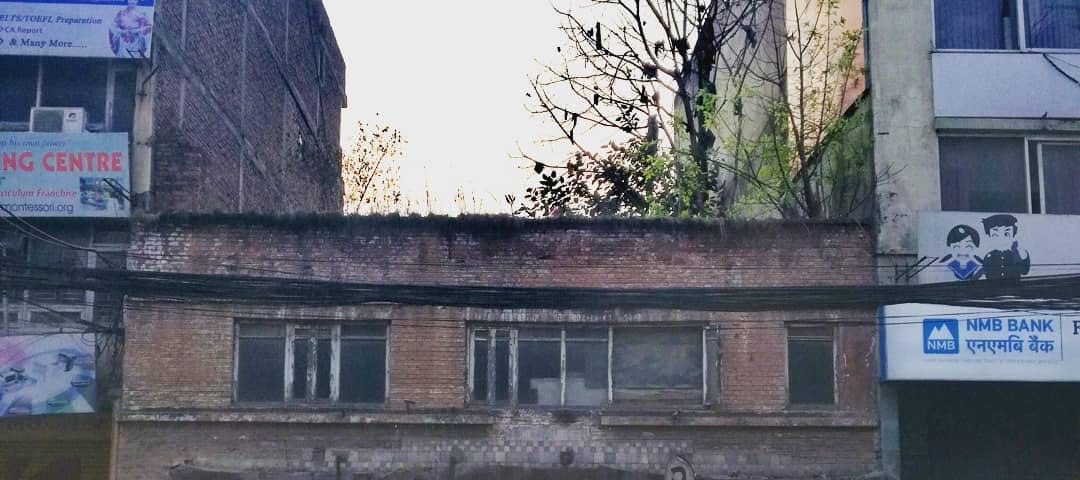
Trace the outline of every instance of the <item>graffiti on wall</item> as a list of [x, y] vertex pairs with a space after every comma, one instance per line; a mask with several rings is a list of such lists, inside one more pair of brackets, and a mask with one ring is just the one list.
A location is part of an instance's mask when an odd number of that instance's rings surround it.
[[0, 337], [0, 417], [8, 416], [65, 413], [88, 413], [94, 411], [96, 396], [95, 365], [95, 338], [93, 334], [77, 334], [64, 334], [15, 336]]

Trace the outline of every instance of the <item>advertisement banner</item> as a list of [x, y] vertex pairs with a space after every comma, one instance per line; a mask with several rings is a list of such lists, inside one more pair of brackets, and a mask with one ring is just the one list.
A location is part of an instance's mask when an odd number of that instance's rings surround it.
[[126, 217], [130, 214], [129, 187], [128, 137], [126, 133], [50, 133], [0, 132], [0, 204], [12, 214], [29, 217]]
[[1080, 272], [1080, 250], [1075, 245], [1075, 239], [1080, 237], [1080, 216], [946, 211], [948, 212], [919, 212], [918, 248], [920, 256], [928, 266], [919, 273], [919, 283], [930, 283], [963, 280], [998, 279], [1013, 279], [1039, 275], [1050, 275]]
[[127, 58], [149, 58], [154, 14], [154, 0], [24, 0], [20, 1], [0, 1], [0, 55], [53, 56]]
[[62, 413], [89, 413], [94, 411], [96, 402], [95, 357], [95, 338], [93, 334], [54, 334], [48, 335], [10, 336], [0, 337], [0, 417]]
[[1056, 311], [1005, 311], [992, 309], [924, 304], [901, 304], [882, 307], [879, 329], [882, 339], [881, 363], [883, 380], [1040, 381], [1080, 381], [1080, 313]]

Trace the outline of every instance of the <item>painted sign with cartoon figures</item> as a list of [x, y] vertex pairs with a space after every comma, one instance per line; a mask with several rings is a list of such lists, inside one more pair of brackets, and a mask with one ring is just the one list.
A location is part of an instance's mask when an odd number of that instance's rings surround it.
[[0, 418], [11, 416], [65, 413], [88, 413], [94, 411], [96, 400], [95, 363], [95, 339], [93, 334], [55, 334], [51, 335], [9, 336], [0, 337]]
[[1080, 252], [1070, 244], [1070, 239], [1080, 237], [1080, 217], [1072, 216], [971, 212], [921, 212], [919, 218], [919, 255], [923, 260], [923, 267], [919, 274], [919, 283], [983, 280], [1016, 280], [1029, 275], [1049, 275], [1080, 272]]

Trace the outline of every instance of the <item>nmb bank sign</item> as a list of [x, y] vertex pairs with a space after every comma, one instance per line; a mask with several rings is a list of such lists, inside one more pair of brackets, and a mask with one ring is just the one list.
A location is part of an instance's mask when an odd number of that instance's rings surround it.
[[19, 1], [0, 1], [0, 55], [53, 56], [122, 58], [147, 58], [150, 52], [154, 13], [154, 0], [23, 0]]
[[[880, 311], [879, 330], [882, 337], [882, 378], [888, 380], [1076, 381], [1080, 381], [1080, 311], [1006, 310], [926, 304], [885, 305]], [[919, 216], [919, 283], [959, 281], [1012, 280], [1035, 275], [1049, 275], [1080, 272], [1080, 249], [1075, 248], [1075, 239], [1080, 237], [1080, 216], [969, 212], [921, 212]]]
[[902, 304], [883, 307], [880, 313], [880, 331], [883, 348], [881, 365], [883, 380], [967, 380], [990, 381], [1080, 381], [1080, 312], [1028, 311], [1008, 311], [992, 309], [924, 304]]

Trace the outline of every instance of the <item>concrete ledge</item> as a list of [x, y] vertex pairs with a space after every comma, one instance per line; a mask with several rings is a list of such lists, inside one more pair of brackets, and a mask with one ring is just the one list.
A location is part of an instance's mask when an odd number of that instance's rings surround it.
[[934, 122], [934, 127], [937, 131], [958, 133], [962, 132], [977, 133], [1011, 133], [1015, 134], [1028, 133], [1052, 133], [1075, 134], [1080, 133], [1080, 120], [1074, 119], [1030, 118], [993, 118], [971, 117], [935, 117]]
[[740, 415], [736, 414], [718, 415], [683, 415], [675, 417], [667, 415], [602, 414], [600, 420], [601, 426], [616, 427], [662, 426], [671, 427], [773, 427], [796, 428], [802, 427], [817, 428], [877, 428], [878, 420], [875, 416], [838, 414], [832, 415], [792, 414], [760, 415]]
[[216, 422], [261, 423], [330, 424], [395, 424], [446, 425], [493, 425], [496, 419], [492, 415], [463, 413], [425, 413], [325, 411], [313, 412], [278, 410], [255, 411], [195, 410], [147, 410], [143, 411], [127, 411], [116, 413], [117, 422]]

